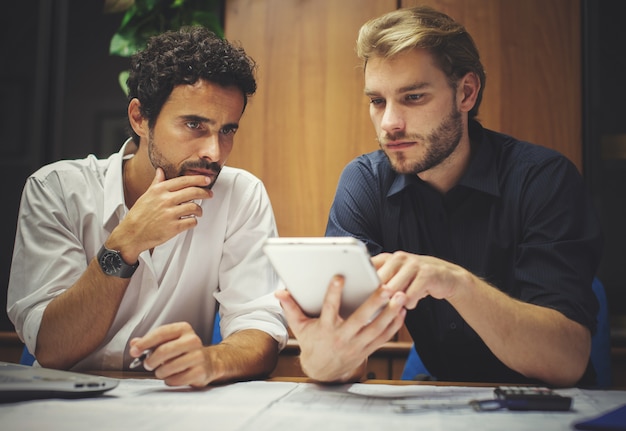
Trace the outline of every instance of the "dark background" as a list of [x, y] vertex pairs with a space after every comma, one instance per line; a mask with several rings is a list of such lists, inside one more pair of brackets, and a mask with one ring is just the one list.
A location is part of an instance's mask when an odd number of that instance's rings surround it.
[[[598, 274], [606, 289], [614, 334], [613, 343], [626, 343], [626, 112], [626, 85], [624, 79], [626, 75], [626, 52], [623, 47], [626, 40], [626, 31], [623, 19], [626, 12], [626, 3], [622, 0], [584, 0], [582, 4], [583, 66], [583, 163], [584, 175], [598, 211], [605, 237], [604, 252]], [[619, 146], [610, 147], [607, 141], [619, 136]]]
[[129, 59], [108, 55], [109, 41], [121, 23], [122, 14], [103, 14], [103, 0], [22, 0], [2, 3], [0, 14], [0, 183], [3, 189], [0, 240], [0, 330], [14, 330], [6, 315], [6, 297], [18, 209], [22, 188], [27, 176], [43, 165], [60, 159], [81, 158], [92, 152], [105, 157], [120, 148], [126, 136], [126, 98], [118, 82], [118, 73], [128, 68]]
[[[0, 331], [14, 330], [6, 315], [6, 295], [19, 201], [24, 182], [28, 175], [43, 165], [60, 159], [82, 158], [91, 153], [104, 157], [119, 149], [126, 136], [126, 99], [118, 83], [118, 73], [128, 68], [129, 59], [108, 55], [109, 41], [121, 22], [122, 14], [103, 14], [103, 0], [22, 0], [3, 3], [0, 15], [0, 180], [4, 209], [1, 220], [0, 241]], [[584, 174], [601, 220], [606, 237], [604, 254], [598, 275], [607, 290], [610, 311], [614, 322], [626, 321], [626, 191], [626, 149], [619, 154], [606, 151], [606, 136], [620, 135], [626, 140], [626, 84], [626, 57], [623, 45], [626, 39], [623, 21], [626, 4], [623, 0], [582, 0], [582, 25], [583, 81], [580, 86], [583, 97], [583, 130]]]

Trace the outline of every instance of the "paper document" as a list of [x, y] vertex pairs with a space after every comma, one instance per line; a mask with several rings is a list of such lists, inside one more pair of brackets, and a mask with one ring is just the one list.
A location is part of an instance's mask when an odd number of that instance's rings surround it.
[[63, 400], [55, 399], [0, 405], [0, 430], [67, 431], [125, 430], [142, 431], [169, 430], [198, 431], [216, 430], [221, 431], [238, 431], [276, 400], [297, 387], [297, 383], [255, 381], [195, 390], [188, 387], [172, 388], [165, 385], [161, 380], [145, 379], [120, 380], [119, 386], [103, 396], [96, 398], [73, 400]]
[[[493, 397], [493, 388], [414, 385], [406, 386], [367, 384], [360, 384], [337, 386], [326, 386], [310, 384], [301, 384], [264, 411], [243, 429], [247, 431], [342, 431], [355, 428], [360, 431], [403, 429], [422, 429], [447, 431], [490, 430], [525, 431], [529, 430], [554, 431], [571, 431], [571, 425], [577, 418], [592, 415], [601, 408], [626, 402], [626, 392], [566, 390], [558, 391], [575, 398], [575, 410], [567, 412], [514, 412], [507, 410], [488, 412], [477, 412], [468, 404], [471, 400]], [[404, 403], [414, 406], [409, 414], [398, 407]]]
[[[493, 388], [452, 387], [421, 385], [402, 386], [370, 384], [340, 385], [321, 385], [305, 383], [252, 381], [196, 390], [186, 387], [172, 389], [159, 380], [132, 380], [120, 380], [118, 387], [97, 398], [72, 400], [42, 400], [0, 405], [0, 426], [2, 430], [67, 431], [130, 430], [136, 431], [171, 430], [196, 431], [318, 431], [426, 429], [430, 431], [503, 430], [571, 431], [573, 424], [626, 404], [626, 391], [598, 391], [571, 389], [557, 391], [574, 399], [573, 410], [566, 412], [514, 412], [507, 410], [488, 412], [477, 412], [467, 406], [470, 400], [493, 397]], [[399, 407], [404, 405], [412, 406], [409, 413]]]

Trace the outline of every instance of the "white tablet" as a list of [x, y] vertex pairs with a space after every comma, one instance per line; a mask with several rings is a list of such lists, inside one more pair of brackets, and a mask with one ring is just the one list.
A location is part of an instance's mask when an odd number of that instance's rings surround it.
[[373, 293], [380, 284], [379, 279], [366, 247], [361, 241], [351, 237], [283, 237], [281, 238], [269, 238], [264, 246], [264, 251], [287, 289], [306, 314], [312, 317], [319, 316], [327, 289], [333, 276], [342, 275], [345, 281], [340, 312], [341, 317], [346, 318]]

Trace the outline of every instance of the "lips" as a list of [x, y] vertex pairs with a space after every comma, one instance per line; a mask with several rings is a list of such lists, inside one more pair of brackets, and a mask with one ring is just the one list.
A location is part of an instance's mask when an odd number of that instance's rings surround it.
[[417, 143], [413, 141], [392, 141], [384, 144], [385, 147], [390, 150], [403, 150], [413, 146]]
[[193, 169], [189, 169], [184, 172], [184, 175], [200, 175], [205, 176], [214, 177], [218, 175], [218, 172], [211, 170]]
[[198, 160], [200, 161], [186, 163], [181, 167], [180, 174], [185, 176], [194, 175], [198, 175], [207, 177], [211, 178], [211, 183], [205, 188], [211, 189], [215, 183], [222, 169], [223, 164], [220, 164], [216, 162], [209, 162], [202, 160]]

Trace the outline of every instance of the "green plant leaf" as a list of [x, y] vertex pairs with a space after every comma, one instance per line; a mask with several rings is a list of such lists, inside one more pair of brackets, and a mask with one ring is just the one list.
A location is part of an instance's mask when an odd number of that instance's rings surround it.
[[214, 13], [203, 11], [194, 11], [192, 15], [191, 19], [188, 25], [201, 25], [213, 31], [217, 35], [222, 38], [224, 37], [224, 33], [221, 26], [220, 20]]
[[118, 32], [112, 37], [109, 49], [110, 54], [125, 57], [130, 57], [145, 46], [148, 38], [157, 32], [146, 33], [145, 32], [138, 34], [139, 28], [128, 28], [123, 32]]
[[120, 86], [124, 92], [124, 93], [127, 97], [129, 93], [129, 90], [127, 84], [127, 80], [129, 76], [130, 72], [129, 70], [125, 70], [121, 72], [120, 72], [118, 76], [118, 81]]
[[[224, 34], [219, 13], [220, 0], [135, 0], [125, 12], [118, 29], [111, 39], [109, 49], [110, 55], [129, 57], [145, 47], [149, 38], [157, 34], [170, 30], [176, 30], [183, 26], [192, 25], [201, 25], [211, 30], [220, 37], [224, 38]], [[127, 95], [126, 81], [128, 71], [123, 71], [119, 75], [120, 84]]]
[[112, 38], [110, 42], [109, 53], [112, 55], [116, 55], [124, 57], [129, 57], [134, 52], [134, 48], [131, 48], [132, 40], [129, 39], [117, 33]]

